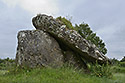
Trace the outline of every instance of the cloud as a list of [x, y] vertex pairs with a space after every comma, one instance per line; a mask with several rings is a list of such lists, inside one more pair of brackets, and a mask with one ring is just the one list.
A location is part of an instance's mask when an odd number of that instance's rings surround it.
[[12, 0], [14, 1], [8, 0], [0, 0], [2, 1], [10, 7], [15, 7], [17, 4], [19, 0]]
[[1, 9], [0, 16], [0, 58], [7, 58], [5, 57], [15, 58], [16, 54], [17, 41], [17, 37], [16, 37], [19, 30], [32, 29], [33, 29], [32, 24], [31, 26], [31, 21], [32, 15], [29, 15], [29, 12], [26, 11], [18, 6], [15, 7], [11, 5], [11, 4], [7, 6], [8, 5], [6, 5], [0, 0], [0, 11]]
[[32, 14], [41, 13], [54, 14], [58, 13], [59, 9], [58, 10], [58, 5], [57, 0], [12, 0], [14, 1], [8, 0], [1, 0], [10, 7], [14, 7], [19, 6], [25, 10], [31, 12]]
[[[8, 54], [3, 54], [6, 53], [6, 48], [7, 50], [8, 48], [7, 53], [12, 54], [13, 54], [12, 50], [9, 49], [14, 48], [15, 42], [16, 42], [14, 38], [16, 38], [16, 33], [17, 31], [26, 27], [28, 27], [32, 28], [31, 23], [31, 19], [34, 14], [40, 13], [44, 13], [55, 16], [65, 16], [70, 15], [68, 16], [73, 16], [72, 22], [75, 24], [76, 23], [78, 24], [82, 22], [88, 23], [94, 32], [96, 32], [98, 36], [102, 38], [106, 44], [107, 50], [108, 48], [108, 52], [107, 56], [111, 58], [116, 58], [121, 59], [121, 57], [125, 55], [125, 37], [124, 39], [125, 31], [125, 9], [124, 11], [125, 5], [124, 6], [125, 1], [123, 0], [0, 0], [0, 10], [2, 11], [0, 14], [0, 21], [1, 25], [0, 26], [1, 30], [0, 33], [0, 45], [1, 53], [6, 56]], [[9, 39], [10, 41], [13, 46], [7, 45], [6, 45], [5, 41], [8, 41]], [[5, 40], [5, 38], [8, 38], [8, 40]], [[5, 3], [4, 4], [2, 3], [1, 2], [1, 1]], [[5, 28], [1, 28], [2, 27], [7, 27]], [[8, 28], [8, 32], [6, 31]]]

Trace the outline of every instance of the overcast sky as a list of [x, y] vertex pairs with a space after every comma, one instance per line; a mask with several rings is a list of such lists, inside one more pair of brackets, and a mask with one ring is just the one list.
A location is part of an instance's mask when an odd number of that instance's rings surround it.
[[16, 54], [17, 40], [17, 35], [18, 31], [23, 30], [29, 30], [35, 29], [32, 25], [31, 21], [32, 17], [39, 13], [51, 15], [55, 17], [60, 16], [65, 16], [72, 17], [72, 20], [71, 20], [73, 24], [77, 23], [78, 24], [84, 22], [90, 25], [91, 29], [95, 32], [96, 32], [98, 36], [102, 38], [106, 44], [106, 46], [108, 50], [107, 56], [110, 58], [113, 58], [120, 59], [124, 56], [125, 56], [125, 11], [125, 0], [0, 0], [0, 58], [7, 58], [5, 57], [15, 58]]

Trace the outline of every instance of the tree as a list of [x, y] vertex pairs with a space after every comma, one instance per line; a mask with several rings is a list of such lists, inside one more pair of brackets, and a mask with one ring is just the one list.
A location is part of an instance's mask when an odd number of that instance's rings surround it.
[[107, 53], [107, 49], [105, 47], [105, 42], [104, 44], [103, 40], [100, 39], [96, 34], [97, 33], [94, 33], [91, 29], [88, 24], [82, 23], [79, 25], [75, 24], [75, 26], [73, 26], [71, 22], [69, 21], [71, 20], [67, 20], [65, 17], [60, 17], [62, 16], [56, 18], [56, 20], [58, 20], [62, 22], [62, 24], [65, 24], [66, 26], [66, 28], [70, 29], [75, 30], [84, 38], [97, 46], [100, 52], [103, 52], [101, 53], [106, 54]]
[[96, 35], [97, 34], [93, 32], [90, 28], [88, 24], [83, 23], [79, 25], [76, 24], [75, 26], [75, 30], [84, 38], [97, 46], [99, 50], [100, 51], [104, 54], [108, 53], [107, 52], [107, 49], [105, 47], [105, 43]]
[[118, 65], [120, 63], [119, 60], [118, 60], [114, 58], [112, 59], [111, 60], [112, 65]]
[[121, 62], [125, 62], [125, 56], [124, 56], [121, 61]]

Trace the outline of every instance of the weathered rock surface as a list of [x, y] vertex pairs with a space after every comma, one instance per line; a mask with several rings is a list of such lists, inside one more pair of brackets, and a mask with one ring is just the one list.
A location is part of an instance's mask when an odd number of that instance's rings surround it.
[[86, 63], [82, 60], [80, 56], [77, 55], [79, 54], [72, 52], [74, 51], [69, 50], [71, 51], [64, 51], [63, 55], [64, 53], [64, 62], [68, 64], [70, 66], [74, 66], [75, 68], [82, 69], [87, 69], [87, 67]]
[[100, 63], [102, 63], [100, 64], [107, 62], [105, 61], [109, 61], [110, 60], [106, 57], [100, 52], [99, 52], [98, 48], [97, 48], [93, 45], [91, 44], [86, 40], [79, 34], [74, 30], [68, 30], [65, 25], [61, 24], [62, 23], [56, 20], [51, 16], [48, 16], [43, 14], [43, 15], [40, 14], [38, 15], [32, 19], [33, 24], [37, 30], [38, 29], [39, 29], [44, 31], [48, 33], [54, 37], [58, 42], [60, 44], [63, 46], [69, 47], [72, 50], [77, 53], [78, 53], [82, 60], [83, 59], [84, 59], [90, 62], [96, 62], [96, 60]]
[[17, 65], [30, 67], [33, 68], [38, 66], [42, 67], [40, 66], [49, 67], [59, 67], [63, 65], [63, 55], [59, 46], [56, 40], [48, 34], [44, 32], [41, 30], [27, 30], [23, 31], [20, 31], [18, 34], [18, 44], [16, 57]]

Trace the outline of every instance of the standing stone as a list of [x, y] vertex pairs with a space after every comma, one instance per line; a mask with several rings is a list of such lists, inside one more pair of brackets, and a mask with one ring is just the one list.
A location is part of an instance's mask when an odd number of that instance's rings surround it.
[[59, 46], [55, 39], [48, 34], [44, 32], [41, 30], [27, 30], [23, 31], [20, 31], [18, 34], [18, 44], [16, 57], [17, 65], [22, 66], [24, 66], [32, 68], [39, 66], [37, 67], [59, 67], [63, 65], [63, 55]]

